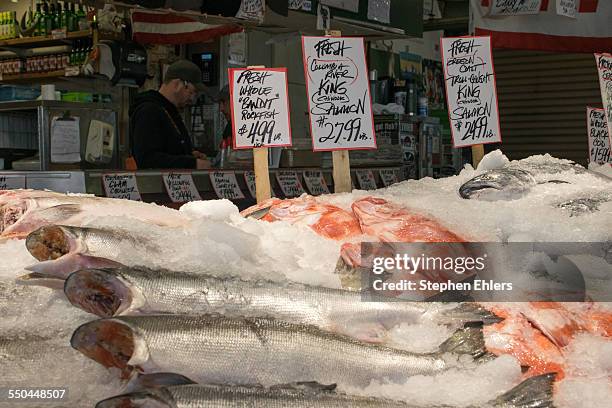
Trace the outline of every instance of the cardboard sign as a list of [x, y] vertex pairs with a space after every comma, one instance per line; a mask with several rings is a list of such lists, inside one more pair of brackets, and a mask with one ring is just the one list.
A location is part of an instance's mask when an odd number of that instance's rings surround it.
[[376, 149], [376, 142], [373, 121], [368, 73], [365, 58], [363, 39], [342, 37], [302, 37], [304, 70], [305, 70], [310, 119], [310, 127], [314, 151], [326, 151], [356, 149]]
[[540, 12], [542, 0], [492, 0], [491, 2], [490, 15], [519, 15], [536, 14]]
[[302, 185], [296, 172], [285, 171], [281, 171], [276, 173], [276, 178], [279, 185], [285, 197], [298, 197], [305, 192]]
[[599, 76], [600, 85], [603, 107], [605, 111], [606, 118], [608, 129], [608, 133], [612, 135], [612, 54], [607, 53], [605, 54], [595, 54]]
[[249, 190], [249, 192], [253, 198], [256, 198], [256, 190], [255, 177], [255, 173], [252, 171], [246, 171], [248, 172], [244, 172], [244, 176], [245, 182]]
[[375, 178], [373, 172], [370, 170], [356, 170], [356, 174], [359, 186], [363, 190], [373, 190], [377, 189]]
[[291, 145], [291, 130], [289, 116], [289, 110], [287, 76], [286, 68], [238, 68], [229, 70], [230, 93], [233, 136], [233, 146], [237, 149], [243, 149], [259, 147], [278, 147]]
[[0, 190], [24, 189], [26, 188], [26, 179], [25, 175], [14, 175], [0, 174]]
[[230, 171], [218, 171], [209, 173], [211, 182], [216, 194], [220, 198], [225, 198], [230, 200], [237, 199], [245, 199], [244, 195], [239, 187], [235, 173]]
[[399, 182], [399, 180], [395, 171], [391, 169], [384, 169], [379, 171], [379, 174], [382, 182], [385, 187], [387, 187], [398, 182]]
[[556, 0], [557, 2], [556, 7], [556, 11], [558, 15], [566, 16], [572, 18], [576, 18], [576, 16], [578, 5], [578, 0]]
[[490, 41], [490, 37], [449, 37], [441, 39], [441, 46], [449, 117], [453, 139], [454, 148], [483, 144], [496, 143], [501, 142], [501, 137], [495, 80]]
[[102, 181], [106, 197], [131, 200], [140, 201], [141, 197], [138, 188], [135, 173], [110, 173], [108, 174], [102, 174]]
[[589, 149], [589, 161], [599, 164], [612, 163], [611, 149], [612, 141], [612, 137], [608, 132], [604, 110], [595, 108], [587, 107], [587, 122]]
[[191, 201], [201, 200], [201, 197], [197, 189], [190, 173], [162, 173], [162, 178], [168, 195], [172, 202], [177, 203], [183, 203]]
[[303, 174], [306, 186], [311, 195], [316, 195], [329, 194], [330, 192], [325, 180], [322, 171], [304, 171]]

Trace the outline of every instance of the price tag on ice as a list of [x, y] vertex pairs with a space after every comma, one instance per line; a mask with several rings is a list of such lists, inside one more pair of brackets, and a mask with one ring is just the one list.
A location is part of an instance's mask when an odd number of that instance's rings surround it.
[[287, 77], [286, 68], [238, 68], [229, 70], [231, 108], [234, 148], [239, 149], [262, 147], [272, 147], [291, 146], [291, 130], [289, 116]]
[[197, 189], [190, 173], [162, 173], [162, 178], [168, 195], [173, 203], [183, 203], [193, 201], [201, 200], [201, 197]]
[[605, 113], [608, 129], [608, 133], [612, 136], [612, 54], [606, 53], [602, 54], [595, 54], [599, 77], [601, 94], [603, 106]]
[[24, 189], [26, 188], [26, 177], [23, 175], [12, 175], [0, 174], [0, 190]]
[[359, 186], [363, 190], [374, 190], [378, 188], [376, 184], [374, 175], [371, 170], [356, 170], [356, 174]]
[[252, 171], [246, 171], [248, 172], [244, 172], [244, 178], [247, 186], [249, 190], [249, 192], [253, 198], [256, 198], [256, 192], [255, 173]]
[[491, 50], [490, 37], [449, 37], [440, 39], [449, 115], [454, 148], [483, 144], [496, 143], [501, 142], [498, 108], [494, 71]]
[[110, 173], [108, 174], [103, 174], [102, 179], [106, 197], [124, 199], [138, 201], [142, 200], [138, 188], [135, 173]]
[[587, 123], [589, 147], [589, 161], [599, 164], [612, 163], [611, 149], [612, 141], [612, 136], [608, 134], [608, 131], [606, 123], [605, 113], [603, 109], [599, 109], [587, 107]]
[[311, 195], [317, 196], [315, 195], [329, 194], [330, 192], [326, 183], [322, 171], [304, 171], [303, 174], [306, 186]]
[[239, 187], [235, 173], [228, 171], [218, 171], [209, 173], [210, 179], [216, 194], [220, 198], [225, 198], [230, 200], [237, 199], [244, 199], [245, 197]]
[[395, 171], [391, 169], [382, 169], [384, 170], [379, 170], [379, 174], [381, 179], [384, 186], [387, 187], [398, 182], [399, 181], [397, 175]]
[[304, 70], [306, 74], [306, 80], [311, 134], [314, 151], [327, 151], [353, 149], [376, 149], [376, 143], [372, 112], [368, 73], [365, 58], [363, 37], [302, 37]]
[[276, 178], [278, 182], [285, 197], [298, 197], [305, 192], [301, 183], [298, 176], [297, 172], [284, 171], [280, 171], [276, 173]]

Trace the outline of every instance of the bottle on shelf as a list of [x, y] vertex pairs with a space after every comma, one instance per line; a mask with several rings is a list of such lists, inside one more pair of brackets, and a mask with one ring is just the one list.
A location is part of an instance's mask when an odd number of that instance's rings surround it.
[[84, 9], [83, 3], [79, 3], [79, 8], [77, 14], [77, 22], [78, 30], [87, 30], [89, 27], [89, 23], [87, 19], [87, 15]]
[[10, 38], [17, 38], [19, 35], [19, 30], [16, 11], [13, 11], [12, 13], [10, 29]]
[[44, 30], [42, 35], [46, 36], [50, 36], [53, 29], [53, 16], [50, 12], [49, 6], [47, 2], [43, 3], [43, 22]]
[[7, 28], [5, 21], [5, 12], [1, 12], [0, 15], [0, 40], [3, 40], [7, 38], [7, 32], [6, 28]]
[[36, 11], [34, 15], [34, 21], [36, 21], [36, 28], [34, 32], [34, 36], [40, 36], [44, 35], [44, 25], [42, 9], [42, 5], [39, 1], [36, 5]]

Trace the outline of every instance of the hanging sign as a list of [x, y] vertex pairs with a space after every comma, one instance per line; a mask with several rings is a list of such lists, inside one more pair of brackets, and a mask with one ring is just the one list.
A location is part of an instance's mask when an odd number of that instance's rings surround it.
[[572, 18], [576, 18], [577, 11], [578, 7], [578, 0], [557, 0], [556, 8], [557, 14], [560, 15]]
[[589, 162], [593, 162], [599, 164], [612, 163], [611, 149], [612, 141], [612, 137], [608, 132], [608, 130], [604, 110], [595, 108], [587, 107], [587, 123], [589, 147]]
[[243, 149], [261, 147], [272, 147], [291, 146], [291, 130], [289, 116], [289, 106], [286, 68], [230, 68], [229, 72], [231, 108], [233, 135], [233, 144], [236, 149]]
[[612, 135], [612, 54], [604, 53], [606, 54], [595, 54], [599, 76], [600, 86], [603, 106], [604, 108], [608, 129], [608, 133]]
[[377, 187], [374, 175], [371, 170], [356, 170], [356, 174], [359, 185], [362, 190], [373, 190], [377, 189]]
[[354, 37], [302, 37], [304, 71], [305, 69], [310, 119], [310, 127], [314, 151], [324, 151], [358, 149], [376, 149], [368, 74], [365, 58], [363, 38]]
[[281, 171], [276, 173], [276, 177], [279, 185], [285, 197], [297, 197], [301, 195], [305, 192], [302, 185], [296, 172], [285, 171]]
[[517, 15], [536, 14], [540, 12], [542, 0], [492, 0], [490, 11], [490, 15]]
[[490, 41], [490, 37], [448, 37], [441, 39], [441, 46], [449, 116], [453, 140], [454, 148], [501, 142], [498, 107], [495, 80]]
[[25, 175], [14, 175], [0, 174], [0, 190], [24, 189], [26, 188], [26, 179]]
[[183, 203], [193, 201], [201, 200], [201, 197], [197, 189], [190, 173], [162, 173], [162, 178], [168, 195], [172, 202], [177, 203]]
[[230, 200], [239, 199], [245, 199], [244, 195], [240, 189], [234, 172], [228, 171], [217, 171], [209, 173], [211, 182], [216, 194], [220, 198], [225, 198]]
[[136, 177], [134, 173], [109, 173], [107, 174], [103, 174], [102, 179], [104, 189], [106, 197], [132, 200], [137, 201], [141, 201], [141, 196], [139, 192], [136, 180]]
[[315, 195], [329, 194], [330, 192], [327, 185], [322, 172], [314, 170], [316, 171], [304, 171], [303, 174], [306, 186], [311, 195], [317, 196]]
[[399, 181], [397, 175], [395, 171], [391, 169], [384, 169], [379, 171], [379, 174], [382, 182], [385, 187], [387, 187], [398, 182]]
[[252, 171], [246, 171], [245, 173], [244, 171], [244, 176], [245, 182], [249, 190], [249, 192], [253, 198], [256, 198], [256, 190], [255, 177], [255, 173]]

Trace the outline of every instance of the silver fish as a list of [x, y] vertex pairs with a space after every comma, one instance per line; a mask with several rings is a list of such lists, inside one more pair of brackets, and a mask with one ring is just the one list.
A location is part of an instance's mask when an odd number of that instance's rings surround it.
[[570, 217], [583, 215], [589, 213], [593, 213], [599, 210], [599, 206], [604, 203], [612, 201], [612, 194], [601, 193], [588, 197], [583, 197], [575, 198], [556, 204], [557, 207], [569, 212]]
[[145, 373], [172, 372], [186, 376], [200, 383], [262, 384], [266, 386], [303, 381], [313, 381], [323, 384], [334, 383], [365, 388], [373, 379], [399, 381], [417, 374], [431, 374], [446, 370], [452, 365], [443, 353], [465, 354], [477, 359], [486, 355], [481, 329], [473, 328], [461, 329], [441, 345], [436, 353], [418, 354], [357, 341], [349, 337], [323, 331], [313, 326], [292, 324], [272, 319], [256, 318], [233, 318], [205, 315], [158, 315], [148, 316], [119, 317], [94, 321], [80, 326], [72, 336], [71, 345], [88, 357], [107, 367], [117, 367], [126, 375], [138, 371]]
[[[418, 408], [412, 405], [399, 401], [366, 397], [353, 396], [313, 387], [308, 384], [295, 386], [290, 385], [267, 388], [254, 386], [209, 385], [191, 384], [186, 378], [185, 384], [155, 387], [113, 397], [97, 403], [96, 408], [135, 408], [139, 407], [160, 408], [222, 408], [267, 407], [300, 408], [304, 407], [323, 408], [341, 408], [345, 407], [366, 408]], [[552, 397], [554, 374], [547, 374], [530, 378], [497, 398], [479, 406], [481, 408], [542, 408], [553, 407]], [[176, 380], [171, 374], [172, 383]], [[435, 408], [431, 406], [419, 408]]]
[[175, 313], [183, 314], [216, 313], [232, 316], [270, 317], [290, 322], [314, 325], [322, 329], [358, 338], [365, 341], [380, 341], [388, 329], [401, 323], [414, 323], [427, 319], [442, 324], [461, 324], [471, 322], [495, 323], [501, 319], [478, 305], [468, 303], [447, 305], [443, 304], [415, 302], [368, 302], [363, 300], [359, 292], [317, 287], [293, 283], [284, 284], [268, 281], [247, 281], [234, 278], [221, 278], [198, 274], [135, 268], [120, 268], [116, 269], [91, 269], [78, 271], [70, 275], [64, 284], [64, 292], [72, 304], [84, 310], [102, 317], [148, 313]]
[[488, 171], [471, 179], [460, 187], [459, 193], [462, 198], [469, 199], [478, 199], [492, 201], [503, 199], [507, 199], [518, 198], [526, 194], [537, 182], [530, 172], [516, 168], [504, 168]]

